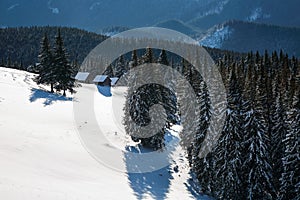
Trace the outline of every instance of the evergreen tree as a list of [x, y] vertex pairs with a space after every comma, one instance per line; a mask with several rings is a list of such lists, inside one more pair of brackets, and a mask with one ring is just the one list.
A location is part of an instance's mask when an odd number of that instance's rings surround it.
[[[169, 90], [162, 85], [154, 84], [146, 84], [142, 87], [135, 91], [132, 90], [134, 87], [135, 78], [133, 74], [129, 74], [129, 86], [128, 93], [124, 110], [126, 116], [130, 116], [135, 123], [141, 126], [147, 125], [151, 121], [148, 115], [151, 107], [155, 104], [159, 104], [163, 106], [167, 115], [166, 117], [167, 121], [164, 127], [157, 127], [162, 130], [150, 137], [139, 137], [131, 136], [133, 141], [140, 142], [143, 146], [150, 147], [156, 149], [161, 149], [164, 145], [164, 136], [171, 123], [174, 123], [176, 117], [174, 117], [176, 112], [176, 99], [175, 95]], [[153, 70], [146, 69], [142, 71], [142, 74], [134, 74], [140, 76], [140, 80], [148, 83], [147, 79], [151, 76], [160, 77], [163, 79], [163, 73], [159, 71], [153, 69]], [[147, 48], [145, 53], [139, 61], [139, 64], [149, 64], [153, 62], [153, 56], [151, 48]], [[136, 133], [136, 135], [143, 135], [143, 133], [138, 133], [139, 130], [135, 130], [133, 126], [130, 124], [130, 120], [126, 117], [125, 117], [123, 121], [125, 128], [127, 134]], [[131, 67], [135, 67], [137, 64], [137, 60], [136, 51], [133, 51], [132, 58], [130, 63]], [[160, 113], [153, 113], [156, 114]]]
[[148, 47], [147, 49], [146, 47], [146, 51], [145, 53], [141, 58], [139, 61], [140, 66], [141, 64], [150, 63], [154, 63], [153, 60], [153, 54], [152, 49]]
[[104, 73], [106, 75], [110, 77], [114, 77], [114, 74], [112, 65], [109, 65], [106, 69]]
[[[210, 118], [211, 116], [209, 95], [206, 83], [202, 81], [201, 86], [202, 91], [199, 99], [200, 115], [200, 119], [187, 119], [189, 126], [197, 126], [197, 132], [192, 134], [196, 136], [193, 138], [192, 147], [187, 149], [191, 167], [193, 172], [195, 173], [198, 180], [201, 186], [201, 190], [205, 193], [210, 194], [212, 193], [213, 169], [213, 165], [212, 161], [213, 157], [212, 153], [209, 153], [206, 157], [202, 158], [199, 157], [201, 148], [206, 135], [208, 130]], [[195, 112], [195, 108], [188, 107], [188, 112]]]
[[246, 181], [245, 185], [247, 188], [247, 199], [272, 199], [274, 194], [274, 189], [272, 183], [271, 166], [269, 161], [270, 157], [268, 153], [269, 144], [269, 139], [267, 133], [267, 125], [264, 113], [263, 103], [266, 97], [262, 90], [263, 86], [261, 70], [259, 66], [255, 76], [257, 81], [255, 87], [251, 86], [254, 83], [248, 82], [255, 79], [251, 78], [246, 82], [245, 98], [243, 104], [243, 118], [244, 122], [242, 127], [244, 132], [244, 141], [242, 144], [244, 147], [243, 175]]
[[163, 49], [160, 54], [157, 62], [164, 65], [168, 66], [169, 64], [169, 60], [168, 62], [166, 51]]
[[214, 178], [215, 182], [216, 192], [216, 197], [220, 199], [245, 199], [245, 194], [241, 186], [241, 179], [240, 170], [242, 166], [242, 159], [241, 144], [242, 140], [241, 117], [240, 113], [241, 105], [241, 88], [238, 81], [236, 75], [236, 71], [234, 67], [231, 71], [229, 89], [229, 93], [227, 98], [228, 102], [226, 119], [224, 127], [215, 153], [216, 167], [216, 174]]
[[284, 140], [283, 141], [285, 145], [285, 150], [283, 159], [283, 163], [284, 169], [282, 174], [281, 183], [281, 190], [280, 188], [281, 195], [281, 199], [297, 200], [300, 199], [300, 146], [299, 142], [300, 134], [300, 95], [299, 86], [300, 82], [298, 78], [297, 83], [298, 85], [296, 89], [295, 94], [293, 99], [292, 108], [288, 113], [287, 119], [287, 123], [288, 129]]
[[41, 50], [39, 56], [39, 60], [40, 62], [38, 66], [38, 70], [39, 74], [36, 78], [35, 80], [37, 83], [38, 84], [43, 84], [50, 85], [51, 87], [51, 93], [55, 92], [54, 91], [54, 87], [56, 82], [56, 77], [54, 73], [53, 66], [53, 56], [51, 51], [49, 42], [47, 34], [45, 33], [44, 37], [42, 40], [41, 46]]
[[125, 73], [126, 73], [125, 65], [126, 65], [124, 58], [124, 57], [122, 54], [118, 59], [115, 67], [114, 68], [114, 76], [119, 77], [120, 77]]
[[133, 50], [132, 53], [131, 59], [130, 62], [130, 66], [128, 67], [132, 68], [136, 67], [138, 64], [137, 50]]
[[65, 48], [64, 49], [63, 38], [62, 40], [60, 29], [58, 29], [58, 34], [56, 37], [56, 45], [54, 49], [54, 54], [53, 69], [55, 73], [55, 77], [57, 81], [57, 85], [55, 87], [57, 91], [63, 91], [63, 95], [66, 96], [66, 92], [67, 90], [71, 92], [71, 93], [75, 92], [74, 89], [75, 86], [74, 77], [71, 77], [74, 73], [73, 69], [69, 62], [67, 58], [67, 54]]
[[270, 156], [272, 163], [272, 169], [274, 188], [275, 186], [276, 191], [279, 191], [280, 185], [280, 180], [283, 169], [282, 159], [284, 151], [284, 145], [282, 141], [283, 141], [284, 137], [286, 134], [286, 116], [283, 103], [282, 96], [282, 92], [283, 93], [280, 89], [281, 82], [279, 78], [278, 79], [279, 75], [277, 74], [272, 82], [273, 98], [276, 99], [272, 102], [270, 112], [270, 121], [269, 125], [271, 140], [270, 152]]

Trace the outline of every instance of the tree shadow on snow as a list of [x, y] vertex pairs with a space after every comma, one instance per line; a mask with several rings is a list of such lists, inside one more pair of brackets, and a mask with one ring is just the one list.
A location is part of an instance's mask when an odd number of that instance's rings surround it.
[[[173, 178], [172, 174], [173, 172], [171, 168], [172, 160], [171, 156], [173, 151], [175, 150], [175, 146], [168, 146], [165, 148], [169, 148], [168, 151], [164, 150], [159, 152], [155, 155], [155, 159], [151, 159], [151, 157], [137, 156], [142, 154], [146, 154], [152, 151], [152, 150], [144, 148], [139, 145], [135, 146], [127, 146], [124, 155], [127, 170], [128, 180], [131, 187], [137, 199], [144, 199], [145, 197], [150, 195], [154, 199], [165, 199], [167, 194], [169, 191], [170, 183]], [[155, 163], [165, 163], [164, 167], [157, 170]], [[130, 172], [143, 171], [150, 168], [153, 168], [153, 170], [148, 170], [151, 172], [141, 173], [132, 173]]]
[[39, 89], [32, 88], [31, 91], [30, 102], [32, 103], [39, 99], [44, 99], [45, 101], [43, 102], [44, 106], [48, 106], [52, 104], [57, 101], [71, 101], [74, 99], [70, 97], [65, 97], [61, 95], [56, 94], [47, 92]]
[[107, 97], [111, 97], [112, 96], [111, 91], [111, 87], [109, 86], [103, 86], [97, 85], [98, 92], [104, 96]]
[[186, 188], [187, 188], [187, 189], [193, 196], [194, 197], [197, 199], [208, 199], [206, 200], [213, 199], [208, 196], [200, 192], [199, 192], [201, 188], [200, 188], [199, 184], [196, 180], [196, 178], [194, 174], [190, 172], [190, 174], [191, 178], [188, 179], [186, 183], [184, 183]]

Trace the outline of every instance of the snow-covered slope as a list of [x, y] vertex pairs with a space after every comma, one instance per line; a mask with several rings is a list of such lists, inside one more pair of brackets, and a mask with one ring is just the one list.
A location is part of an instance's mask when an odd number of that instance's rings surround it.
[[201, 45], [210, 47], [214, 48], [218, 48], [226, 50], [230, 50], [240, 52], [258, 51], [263, 54], [266, 50], [269, 52], [278, 51], [282, 50], [292, 56], [300, 57], [300, 46], [298, 45], [300, 41], [300, 28], [294, 28], [284, 27], [248, 22], [238, 21], [232, 20], [213, 27], [207, 31], [207, 32], [197, 39]]
[[198, 41], [201, 45], [213, 48], [222, 48], [223, 41], [229, 38], [231, 33], [234, 31], [228, 26], [224, 26], [223, 23], [221, 26], [215, 27], [210, 31], [202, 38]]
[[[73, 119], [73, 107], [72, 96], [64, 97], [46, 92], [32, 81], [34, 75], [26, 72], [10, 69], [0, 68], [0, 171], [0, 197], [7, 200], [22, 199], [64, 200], [69, 199], [116, 199], [201, 199], [205, 198], [194, 192], [193, 183], [190, 178], [187, 162], [181, 149], [177, 148], [177, 157], [170, 157], [171, 166], [149, 173], [133, 174], [115, 171], [99, 163], [91, 157], [81, 143], [77, 131], [77, 127]], [[112, 98], [119, 98], [122, 102], [124, 88], [112, 88], [112, 97], [106, 97], [99, 93], [95, 86], [89, 85], [83, 85], [83, 89], [94, 88], [95, 96], [100, 103], [98, 109], [109, 118], [114, 114], [108, 109]], [[112, 145], [119, 145], [118, 148], [130, 150], [136, 148], [125, 135], [119, 134], [115, 135], [114, 131], [119, 128], [108, 120], [106, 126]], [[120, 159], [126, 162], [126, 156], [112, 159]], [[180, 172], [173, 171], [177, 164]], [[176, 135], [168, 138], [178, 139]]]

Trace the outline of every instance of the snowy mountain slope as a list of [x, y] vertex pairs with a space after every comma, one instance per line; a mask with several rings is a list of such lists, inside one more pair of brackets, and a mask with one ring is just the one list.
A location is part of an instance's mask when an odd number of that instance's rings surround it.
[[202, 36], [198, 38], [199, 43], [205, 46], [241, 52], [258, 51], [262, 53], [266, 50], [270, 52], [283, 50], [284, 52], [290, 54], [288, 55], [299, 57], [300, 55], [300, 28], [292, 28], [275, 26], [269, 25], [238, 21], [230, 21], [216, 26], [210, 29]]
[[[178, 148], [174, 155], [181, 155], [178, 157], [170, 157], [170, 166], [150, 173], [134, 174], [115, 171], [97, 162], [90, 156], [82, 145], [77, 132], [77, 127], [73, 119], [73, 107], [72, 96], [64, 97], [46, 92], [32, 81], [33, 74], [12, 69], [0, 68], [0, 177], [0, 193], [1, 199], [13, 200], [18, 199], [52, 199], [121, 199], [205, 199], [194, 191], [193, 184], [188, 173], [187, 161], [184, 156], [182, 149]], [[114, 134], [119, 128], [112, 122], [113, 114], [110, 110], [112, 98], [124, 99], [124, 88], [112, 88], [112, 97], [106, 97], [99, 93], [94, 85], [83, 85], [82, 90], [94, 89], [96, 101], [102, 101], [97, 107], [97, 111], [104, 113], [107, 133], [112, 145], [124, 150], [125, 154], [117, 159], [124, 160], [125, 165], [131, 165], [130, 161], [126, 160], [126, 152], [134, 152], [138, 150], [138, 146], [129, 141], [127, 137], [119, 132]], [[168, 134], [167, 140], [178, 139], [176, 135]], [[177, 164], [179, 169], [178, 174], [173, 170]]]
[[193, 18], [188, 22], [192, 25], [201, 29], [205, 30], [229, 20], [237, 20], [250, 21], [260, 23], [272, 24], [280, 26], [299, 27], [300, 25], [300, 16], [298, 15], [299, 1], [297, 0], [291, 0], [283, 2], [282, 0], [265, 1], [263, 0], [231, 0], [225, 1], [220, 0], [215, 2], [210, 9], [214, 8], [220, 12], [213, 12]]
[[209, 32], [205, 35], [199, 41], [199, 42], [201, 45], [213, 48], [222, 48], [222, 47], [224, 40], [228, 39], [233, 31], [230, 27], [225, 25], [226, 26], [222, 25], [211, 30], [214, 30]]

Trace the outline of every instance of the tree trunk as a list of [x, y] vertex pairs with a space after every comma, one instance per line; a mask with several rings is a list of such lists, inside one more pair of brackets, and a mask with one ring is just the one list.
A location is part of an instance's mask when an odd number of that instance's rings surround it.
[[63, 96], [66, 96], [66, 90], [63, 90]]
[[51, 85], [51, 93], [54, 93], [54, 87], [52, 82]]

